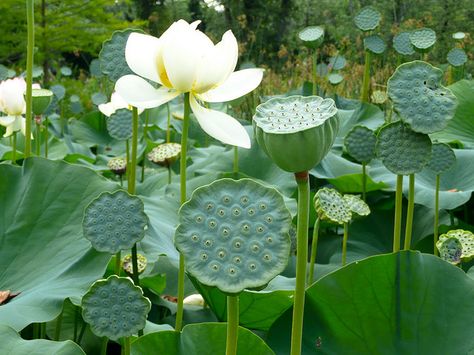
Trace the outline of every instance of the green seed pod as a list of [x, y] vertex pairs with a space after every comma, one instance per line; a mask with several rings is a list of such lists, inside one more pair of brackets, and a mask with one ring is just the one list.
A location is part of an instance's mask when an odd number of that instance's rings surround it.
[[339, 126], [339, 121], [335, 104], [332, 99], [326, 99], [316, 96], [305, 97], [301, 96], [291, 96], [284, 98], [273, 98], [257, 107], [253, 120], [254, 131], [258, 143], [268, 156], [283, 170], [294, 173], [307, 171], [317, 165], [325, 156], [334, 142]]
[[358, 125], [352, 128], [347, 134], [344, 140], [344, 144], [349, 155], [357, 161], [357, 162], [366, 164], [370, 162], [375, 156], [375, 148], [377, 139], [374, 131], [364, 126]]
[[365, 31], [370, 31], [376, 29], [379, 25], [381, 18], [381, 13], [376, 9], [370, 6], [368, 6], [361, 9], [355, 17], [354, 20], [355, 24], [360, 30]]
[[462, 246], [462, 253], [460, 257], [462, 262], [468, 262], [474, 258], [474, 235], [472, 232], [460, 229], [456, 230], [452, 230], [444, 234], [440, 235], [439, 239], [436, 245], [439, 250], [441, 251], [442, 244], [449, 238], [454, 238], [458, 239]]
[[443, 240], [443, 242], [437, 242], [436, 245], [439, 251], [441, 259], [442, 259], [454, 265], [458, 265], [461, 261], [462, 249], [462, 245], [458, 238], [450, 237]]
[[364, 48], [374, 54], [375, 54], [379, 55], [384, 53], [387, 47], [386, 43], [380, 35], [374, 34], [375, 35], [371, 35], [364, 38]]
[[453, 34], [452, 37], [454, 39], [457, 41], [462, 41], [466, 36], [467, 35], [463, 32], [457, 32]]
[[416, 51], [421, 53], [425, 53], [429, 51], [433, 46], [436, 42], [436, 32], [429, 28], [421, 28], [410, 32], [409, 37], [410, 41]]
[[393, 37], [393, 46], [394, 48], [399, 54], [407, 56], [415, 53], [415, 51], [412, 44], [410, 40], [410, 33], [408, 32], [401, 32]]
[[378, 90], [374, 90], [371, 96], [372, 103], [382, 105], [380, 104], [384, 104], [387, 101], [388, 97], [386, 92], [384, 91]]
[[447, 57], [449, 64], [455, 67], [459, 67], [464, 65], [467, 61], [468, 59], [467, 55], [463, 49], [459, 48], [453, 48], [448, 52]]
[[347, 62], [345, 58], [341, 55], [339, 55], [339, 54], [329, 58], [329, 65], [332, 69], [333, 70], [340, 70], [344, 68], [346, 66]]
[[165, 143], [153, 148], [147, 156], [150, 161], [156, 164], [167, 167], [173, 163], [180, 157], [181, 151], [181, 145], [177, 143]]
[[431, 158], [429, 162], [427, 167], [431, 170], [437, 175], [443, 173], [447, 171], [454, 165], [456, 161], [456, 157], [453, 150], [446, 144], [442, 143], [434, 143], [432, 146], [432, 151]]
[[[132, 257], [129, 253], [128, 255], [124, 256], [121, 261], [123, 270], [132, 276], [133, 272]], [[140, 274], [145, 270], [147, 265], [147, 261], [146, 257], [140, 254], [137, 254], [137, 259], [138, 273]]]
[[220, 179], [208, 185], [200, 187], [194, 191], [189, 201], [183, 204], [179, 211], [179, 223], [175, 235], [175, 246], [185, 256], [187, 272], [204, 284], [217, 287], [225, 293], [236, 294], [247, 288], [258, 288], [265, 285], [272, 279], [284, 270], [288, 262], [290, 247], [289, 231], [291, 224], [291, 216], [285, 205], [283, 198], [275, 189], [267, 187], [250, 179], [233, 180], [229, 179]]
[[342, 196], [337, 190], [328, 188], [321, 188], [316, 193], [313, 200], [314, 206], [320, 220], [325, 220], [329, 221], [333, 223], [340, 224], [348, 223], [352, 218], [352, 213], [349, 206]]
[[345, 194], [343, 197], [348, 206], [352, 213], [354, 213], [360, 216], [366, 216], [370, 214], [370, 207], [358, 196], [357, 195]]
[[442, 86], [441, 81], [443, 77], [443, 72], [439, 69], [432, 66], [428, 63], [421, 61], [414, 61], [400, 65], [388, 81], [388, 94], [393, 102], [394, 109], [400, 114], [402, 120], [410, 125], [414, 131], [427, 134], [436, 132], [445, 128], [449, 122], [454, 116], [457, 104], [457, 100], [455, 96], [449, 89]]
[[319, 26], [309, 26], [300, 31], [298, 35], [300, 39], [304, 42], [305, 46], [306, 46], [310, 48], [318, 48], [322, 43], [324, 39], [324, 31], [323, 27]]
[[112, 193], [105, 192], [100, 195], [87, 206], [84, 213], [83, 225], [84, 237], [89, 240], [94, 248], [99, 251], [114, 254], [121, 250], [131, 249], [135, 243], [143, 239], [149, 221], [147, 216], [144, 211], [144, 205], [140, 198], [133, 196], [122, 190], [119, 190]]
[[126, 173], [127, 162], [125, 158], [120, 157], [116, 157], [111, 159], [108, 161], [107, 166], [114, 174], [118, 175], [122, 175]]
[[35, 116], [36, 115], [41, 115], [44, 113], [51, 103], [53, 98], [53, 92], [49, 90], [45, 89], [32, 89], [32, 110]]
[[120, 109], [115, 111], [111, 116], [107, 118], [106, 123], [107, 129], [110, 136], [118, 140], [129, 140], [132, 136], [132, 111], [125, 109]]
[[330, 84], [334, 85], [334, 86], [339, 84], [343, 81], [344, 77], [338, 73], [332, 73], [328, 75], [328, 80]]
[[408, 175], [420, 172], [429, 161], [431, 156], [431, 141], [428, 135], [415, 132], [401, 121], [397, 121], [383, 126], [379, 132], [377, 139], [376, 150], [377, 156], [380, 157], [385, 167], [393, 173], [399, 175]]
[[151, 303], [149, 299], [143, 296], [143, 292], [141, 288], [134, 285], [131, 279], [112, 275], [108, 279], [96, 281], [82, 299], [82, 314], [84, 321], [88, 323], [93, 333], [100, 337], [104, 336], [116, 341], [120, 338], [132, 336], [145, 327], [147, 315], [151, 308]]

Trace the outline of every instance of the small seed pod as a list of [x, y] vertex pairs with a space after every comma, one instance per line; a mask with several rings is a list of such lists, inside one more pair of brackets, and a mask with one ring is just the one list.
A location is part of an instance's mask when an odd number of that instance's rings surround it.
[[[129, 253], [128, 255], [124, 256], [122, 260], [122, 267], [124, 271], [131, 275], [133, 274], [133, 270], [132, 257]], [[137, 259], [138, 273], [141, 274], [145, 269], [147, 265], [147, 261], [146, 257], [140, 254], [137, 254]]]
[[127, 165], [126, 159], [121, 157], [117, 157], [110, 159], [108, 163], [107, 162], [107, 167], [115, 174], [120, 176], [124, 174], [125, 174]]
[[38, 116], [43, 114], [49, 106], [51, 104], [53, 96], [53, 92], [49, 90], [45, 89], [33, 89], [32, 92], [32, 110], [34, 114]]
[[159, 165], [163, 166], [168, 167], [173, 163], [180, 157], [181, 151], [181, 145], [177, 143], [164, 143], [154, 148], [148, 155], [148, 159], [152, 162]]

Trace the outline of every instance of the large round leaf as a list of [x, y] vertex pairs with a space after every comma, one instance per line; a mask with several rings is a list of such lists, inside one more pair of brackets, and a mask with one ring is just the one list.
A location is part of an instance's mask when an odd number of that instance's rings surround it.
[[68, 341], [56, 342], [41, 339], [33, 340], [23, 340], [20, 336], [14, 329], [4, 325], [0, 325], [0, 332], [1, 336], [0, 347], [0, 353], [4, 355], [24, 355], [45, 354], [68, 355], [83, 355], [85, 354], [81, 348], [76, 344], [68, 339]]
[[[188, 325], [184, 327], [181, 333], [173, 331], [164, 331], [156, 333], [152, 333], [144, 336], [132, 343], [131, 355], [154, 354], [181, 355], [225, 354], [226, 334], [226, 324], [220, 323], [201, 323]], [[239, 327], [238, 332], [238, 336], [237, 355], [244, 355], [251, 354], [256, 355], [270, 355], [275, 353], [268, 347], [262, 339], [245, 328]]]
[[[350, 354], [395, 354], [467, 354], [474, 349], [474, 319], [472, 315], [474, 311], [474, 282], [461, 270], [434, 256], [412, 251], [371, 257], [350, 265], [330, 274], [316, 282], [306, 293], [305, 318], [302, 354], [347, 354], [350, 348]], [[288, 310], [270, 330], [269, 343], [277, 354], [287, 354], [289, 350], [289, 341], [291, 330], [291, 310]]]
[[108, 182], [89, 169], [75, 166], [60, 161], [50, 161], [39, 158], [32, 158], [25, 161], [23, 168], [7, 165], [0, 165], [0, 201], [2, 201], [2, 211], [0, 218], [0, 290], [9, 290], [22, 293], [7, 304], [0, 306], [0, 324], [6, 324], [19, 331], [32, 322], [44, 322], [55, 318], [61, 310], [64, 299], [71, 297], [80, 298], [92, 283], [103, 275], [111, 255], [97, 252], [91, 248], [90, 244], [82, 235], [81, 225], [85, 206], [102, 191], [114, 189], [116, 185]]

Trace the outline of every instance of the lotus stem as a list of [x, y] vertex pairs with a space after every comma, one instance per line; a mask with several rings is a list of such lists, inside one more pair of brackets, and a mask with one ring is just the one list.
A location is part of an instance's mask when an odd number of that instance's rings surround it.
[[64, 308], [61, 311], [61, 312], [57, 318], [55, 328], [54, 336], [53, 340], [55, 341], [59, 341], [62, 324]]
[[[144, 150], [142, 158], [142, 163], [141, 178], [141, 182], [143, 183], [145, 178], [145, 174], [146, 156], [146, 150]], [[143, 134], [145, 141], [146, 144], [147, 132], [148, 125], [149, 119], [149, 112], [147, 109], [145, 112], [145, 122]]]
[[296, 283], [294, 297], [293, 318], [291, 338], [291, 355], [300, 355], [302, 346], [303, 321], [304, 311], [305, 289], [308, 249], [308, 235], [309, 213], [309, 180], [308, 171], [298, 173], [294, 173], [298, 188], [298, 204], [297, 227], [297, 254], [296, 277]]
[[86, 328], [86, 323], [84, 322], [82, 322], [81, 328], [79, 334], [79, 335], [76, 342], [79, 346], [81, 342], [85, 332]]
[[39, 339], [39, 332], [40, 334], [39, 327], [39, 323], [33, 323], [33, 339]]
[[35, 133], [36, 139], [35, 145], [36, 151], [36, 156], [40, 156], [40, 143], [41, 145], [40, 138], [40, 122], [39, 124], [37, 120], [36, 122], [36, 129]]
[[439, 254], [436, 244], [438, 240], [438, 235], [439, 215], [439, 200], [440, 180], [440, 176], [438, 173], [436, 176], [436, 181], [435, 186], [436, 184], [435, 191], [435, 202], [434, 229], [434, 255], [438, 256]]
[[79, 315], [79, 307], [75, 306], [73, 306], [74, 308], [74, 324], [73, 337], [73, 341], [76, 342], [77, 338], [78, 325]]
[[17, 136], [17, 132], [13, 132], [12, 139], [12, 164], [15, 165], [16, 163], [16, 152]]
[[367, 179], [366, 170], [366, 164], [364, 163], [362, 163], [362, 198], [365, 203], [366, 201], [366, 183]]
[[40, 339], [45, 339], [46, 337], [46, 323], [40, 323], [39, 326], [40, 335]]
[[236, 179], [238, 177], [239, 169], [239, 162], [238, 147], [236, 146], [235, 145], [233, 149], [234, 151], [233, 168], [233, 172]]
[[[128, 193], [135, 196], [136, 190], [136, 175], [137, 161], [138, 139], [138, 111], [136, 107], [133, 107], [132, 112], [132, 138], [130, 162], [130, 166], [127, 166], [127, 170], [129, 171], [128, 178]], [[132, 278], [135, 285], [139, 286], [139, 277], [137, 255], [137, 247], [136, 242], [131, 250], [132, 256]]]
[[403, 175], [397, 175], [396, 193], [395, 206], [394, 232], [393, 245], [393, 252], [398, 252], [400, 249], [400, 240], [401, 228], [402, 206], [402, 201], [403, 195], [402, 197], [403, 181]]
[[25, 97], [26, 105], [26, 115], [25, 138], [25, 142], [24, 157], [26, 158], [30, 157], [31, 153], [31, 142], [32, 120], [32, 83], [33, 79], [32, 77], [34, 54], [34, 0], [26, 0], [27, 24], [27, 55], [26, 78], [26, 93]]
[[119, 276], [120, 276], [121, 270], [121, 251], [118, 251], [115, 256], [115, 274]]
[[349, 223], [345, 222], [347, 223], [344, 223], [344, 232], [343, 236], [342, 253], [342, 266], [345, 266], [346, 263], [347, 249], [348, 233]]
[[236, 355], [237, 353], [238, 334], [239, 318], [239, 295], [233, 296], [227, 296], [227, 328], [226, 351], [226, 355]]
[[314, 279], [314, 267], [316, 259], [317, 251], [317, 245], [319, 237], [320, 220], [317, 216], [313, 229], [312, 242], [311, 254], [310, 259], [309, 270], [308, 281], [308, 285], [312, 284], [312, 283]]
[[129, 172], [130, 165], [130, 152], [129, 141], [127, 138], [126, 143], [126, 170], [127, 184], [128, 182], [130, 171]]
[[[181, 140], [180, 176], [180, 198], [181, 206], [186, 200], [186, 168], [187, 146], [187, 142], [189, 127], [190, 112], [189, 93], [185, 93], [184, 98], [184, 109], [183, 124]], [[177, 309], [175, 327], [176, 331], [180, 332], [182, 328], [183, 310], [184, 291], [185, 269], [185, 264], [184, 255], [180, 252], [179, 257], [178, 286]]]
[[414, 204], [415, 182], [415, 174], [409, 174], [409, 183], [408, 202], [406, 222], [405, 238], [404, 245], [404, 250], [410, 250], [411, 246], [411, 241], [413, 224]]
[[131, 341], [130, 337], [125, 337], [123, 341], [124, 345], [123, 352], [124, 355], [130, 355], [131, 353]]
[[49, 126], [48, 128], [49, 123], [48, 119], [45, 115], [45, 143], [45, 157], [47, 160], [48, 156], [48, 148], [49, 130]]
[[365, 102], [369, 102], [370, 79], [370, 64], [371, 56], [370, 51], [366, 50], [365, 53], [364, 73], [363, 80], [361, 97], [361, 101]]
[[102, 339], [101, 346], [101, 350], [100, 354], [102, 355], [106, 355], [107, 353], [108, 338], [104, 336]]
[[166, 143], [169, 143], [170, 141], [170, 132], [171, 118], [171, 114], [169, 105], [169, 101], [166, 105], [167, 109], [167, 124], [166, 139]]
[[315, 48], [314, 53], [312, 60], [312, 79], [313, 83], [312, 88], [312, 95], [317, 95], [317, 66], [318, 52], [318, 48]]

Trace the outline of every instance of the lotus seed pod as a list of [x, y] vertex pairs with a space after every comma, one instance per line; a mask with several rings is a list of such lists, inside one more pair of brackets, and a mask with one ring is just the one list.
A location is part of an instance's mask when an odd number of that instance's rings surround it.
[[[132, 256], [129, 254], [122, 258], [122, 267], [124, 271], [131, 275], [133, 274]], [[140, 254], [137, 254], [137, 261], [138, 273], [141, 274], [145, 270], [147, 265], [147, 261], [146, 257]]]
[[456, 157], [453, 150], [446, 144], [442, 143], [434, 143], [432, 146], [432, 152], [430, 161], [428, 164], [428, 168], [438, 175], [447, 171], [454, 165], [456, 161]]
[[259, 105], [253, 118], [254, 131], [258, 143], [268, 156], [283, 170], [294, 173], [307, 171], [317, 165], [325, 156], [330, 149], [336, 137], [339, 126], [339, 121], [335, 104], [332, 99], [326, 99], [316, 96], [305, 97], [301, 96], [292, 96], [284, 98], [273, 98]]
[[361, 9], [355, 17], [354, 20], [355, 24], [360, 30], [365, 31], [370, 31], [376, 29], [379, 25], [381, 19], [381, 15], [379, 11], [374, 8], [370, 6], [368, 6]]
[[183, 299], [183, 303], [186, 305], [191, 305], [204, 307], [205, 303], [204, 299], [203, 299], [202, 295], [198, 294], [192, 294]]
[[122, 175], [126, 173], [127, 162], [125, 158], [120, 157], [116, 157], [111, 159], [108, 161], [107, 166], [114, 174], [118, 175]]
[[360, 216], [366, 216], [370, 214], [370, 208], [365, 201], [364, 201], [358, 196], [357, 195], [345, 194], [343, 197], [348, 206], [352, 213], [353, 213]]
[[408, 32], [400, 32], [400, 33], [393, 37], [393, 46], [394, 48], [399, 54], [404, 55], [411, 55], [415, 53], [415, 51], [412, 44], [410, 40], [410, 33]]
[[455, 96], [449, 89], [442, 86], [441, 83], [443, 76], [443, 72], [439, 69], [432, 66], [428, 63], [421, 61], [415, 61], [403, 64], [397, 68], [394, 74], [388, 79], [388, 94], [393, 102], [394, 109], [400, 114], [402, 120], [408, 123], [414, 131], [427, 134], [436, 132], [445, 128], [449, 122], [454, 116], [457, 104], [457, 100]]
[[309, 26], [300, 31], [298, 35], [300, 39], [301, 40], [302, 40], [307, 47], [311, 48], [315, 48], [319, 47], [322, 43], [324, 39], [324, 31], [323, 27], [317, 26]]
[[108, 279], [96, 281], [82, 298], [82, 314], [84, 321], [88, 323], [93, 333], [100, 337], [104, 336], [116, 341], [120, 338], [132, 336], [145, 327], [147, 315], [151, 308], [151, 303], [148, 298], [144, 297], [142, 289], [134, 285], [130, 278], [119, 277], [112, 275]]
[[344, 144], [349, 155], [357, 161], [357, 162], [366, 164], [370, 162], [375, 156], [375, 148], [377, 139], [374, 131], [364, 126], [358, 125], [352, 128], [347, 134], [344, 140]]
[[189, 200], [179, 209], [179, 223], [175, 235], [175, 246], [185, 257], [187, 271], [203, 284], [216, 287], [225, 293], [236, 294], [247, 288], [257, 288], [263, 286], [284, 270], [288, 262], [290, 250], [289, 230], [291, 223], [291, 215], [285, 205], [283, 198], [275, 189], [267, 187], [250, 179], [233, 180], [229, 179], [221, 179], [195, 190]]
[[107, 118], [106, 123], [108, 132], [110, 136], [118, 140], [126, 140], [132, 138], [132, 111], [125, 109], [119, 109], [114, 112], [111, 116]]
[[38, 116], [43, 114], [49, 106], [51, 104], [53, 97], [53, 92], [49, 90], [45, 89], [32, 89], [32, 108], [33, 114]]
[[467, 35], [463, 32], [457, 32], [452, 35], [452, 38], [458, 41], [462, 41], [466, 36]]
[[122, 190], [119, 190], [112, 193], [105, 192], [100, 195], [87, 206], [84, 213], [83, 226], [84, 237], [89, 240], [94, 248], [99, 251], [114, 254], [121, 250], [131, 249], [134, 245], [144, 237], [148, 222], [148, 218], [144, 211], [144, 204], [140, 198], [133, 196]]
[[441, 259], [442, 259], [454, 265], [458, 265], [461, 261], [462, 249], [462, 245], [460, 241], [454, 237], [450, 237], [441, 242], [437, 241], [436, 246], [438, 248]]
[[381, 105], [385, 103], [387, 101], [388, 97], [386, 91], [376, 90], [372, 93], [371, 97], [372, 103]]
[[436, 42], [436, 32], [429, 28], [420, 28], [409, 33], [410, 41], [416, 51], [423, 53], [428, 52], [431, 48]]
[[147, 156], [150, 161], [156, 164], [163, 166], [168, 167], [176, 161], [180, 157], [181, 149], [181, 145], [177, 143], [164, 143], [152, 149], [152, 150]]
[[343, 69], [346, 65], [346, 60], [343, 56], [339, 55], [338, 55], [331, 57], [329, 60], [329, 65], [332, 69], [333, 70], [339, 70]]
[[467, 55], [463, 49], [459, 48], [453, 48], [448, 52], [447, 59], [450, 65], [457, 67], [463, 66], [467, 62], [468, 58]]
[[440, 235], [439, 239], [437, 243], [437, 248], [441, 251], [440, 247], [443, 242], [449, 238], [454, 238], [458, 239], [462, 246], [462, 250], [461, 259], [462, 262], [468, 262], [474, 258], [474, 235], [472, 232], [460, 229], [456, 230], [452, 230], [444, 234]]
[[341, 75], [337, 73], [332, 73], [328, 75], [328, 79], [329, 83], [333, 85], [337, 85], [341, 83], [343, 81], [344, 77]]
[[313, 201], [315, 209], [319, 219], [329, 221], [333, 223], [340, 224], [348, 223], [352, 218], [352, 214], [349, 206], [346, 202], [341, 194], [337, 190], [328, 188], [322, 188], [317, 191], [314, 197]]
[[372, 35], [371, 35], [364, 38], [364, 48], [374, 54], [375, 54], [379, 55], [384, 53], [387, 47], [386, 43], [385, 42], [382, 37], [376, 34]]
[[415, 132], [407, 125], [400, 121], [398, 121], [386, 125], [382, 127], [378, 134], [376, 146], [376, 151], [377, 155], [382, 161], [385, 167], [393, 173], [399, 175], [408, 175], [420, 172], [429, 161], [431, 156], [431, 141], [428, 135]]

